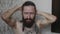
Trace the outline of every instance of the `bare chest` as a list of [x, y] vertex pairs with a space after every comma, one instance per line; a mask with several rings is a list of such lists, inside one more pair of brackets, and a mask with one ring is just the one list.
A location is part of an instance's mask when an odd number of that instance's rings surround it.
[[29, 28], [25, 28], [23, 32], [22, 30], [23, 26], [22, 28], [22, 23], [16, 23], [16, 29], [14, 29], [14, 33], [17, 34], [40, 34], [39, 30], [38, 32], [39, 29], [35, 29], [36, 27], [31, 28], [33, 29]]

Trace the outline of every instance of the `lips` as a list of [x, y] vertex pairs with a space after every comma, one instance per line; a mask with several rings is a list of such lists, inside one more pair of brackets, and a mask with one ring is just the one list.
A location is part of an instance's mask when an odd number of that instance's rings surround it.
[[31, 22], [31, 20], [26, 20], [27, 22]]
[[28, 21], [32, 21], [30, 20], [25, 20]]

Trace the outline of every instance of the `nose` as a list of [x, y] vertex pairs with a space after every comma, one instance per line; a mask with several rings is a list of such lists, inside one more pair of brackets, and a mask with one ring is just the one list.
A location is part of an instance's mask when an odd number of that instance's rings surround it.
[[31, 17], [29, 13], [27, 17], [29, 19]]
[[29, 19], [30, 17], [28, 14], [27, 18]]

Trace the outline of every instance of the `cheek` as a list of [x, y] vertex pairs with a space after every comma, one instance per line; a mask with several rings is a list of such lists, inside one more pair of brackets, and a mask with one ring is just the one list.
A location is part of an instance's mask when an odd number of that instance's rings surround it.
[[23, 15], [24, 19], [26, 19], [28, 15], [24, 14]]
[[35, 17], [33, 13], [31, 16], [32, 19]]

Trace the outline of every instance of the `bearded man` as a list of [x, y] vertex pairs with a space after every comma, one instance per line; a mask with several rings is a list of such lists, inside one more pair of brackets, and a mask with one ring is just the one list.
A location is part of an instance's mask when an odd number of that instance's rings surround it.
[[[12, 27], [15, 33], [16, 34], [41, 34], [41, 28], [44, 27], [44, 26], [52, 23], [55, 22], [56, 18], [57, 17], [51, 14], [49, 14], [45, 12], [40, 11], [38, 12], [36, 8], [36, 6], [33, 2], [29, 1], [27, 1], [21, 6], [16, 6], [13, 8], [8, 10], [4, 13], [3, 14], [1, 17], [10, 27], [11, 25], [11, 29]], [[20, 10], [22, 13], [22, 21], [18, 21], [14, 19], [11, 17], [17, 10]], [[38, 19], [36, 19], [37, 14], [38, 15], [40, 15], [44, 17], [44, 18], [40, 20]]]

